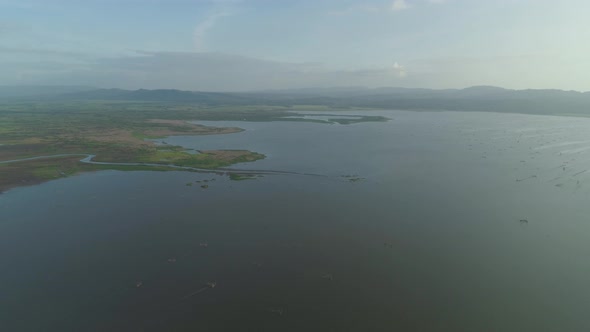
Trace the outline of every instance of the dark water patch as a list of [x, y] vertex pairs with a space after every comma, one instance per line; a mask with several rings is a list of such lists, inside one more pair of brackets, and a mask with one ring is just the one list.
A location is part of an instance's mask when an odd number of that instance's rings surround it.
[[[57, 180], [39, 186], [13, 189], [0, 197], [0, 259], [4, 267], [0, 279], [0, 320], [7, 331], [175, 331], [194, 330], [217, 331], [483, 331], [587, 331], [586, 309], [590, 304], [590, 290], [585, 286], [590, 276], [588, 231], [588, 171], [589, 155], [585, 149], [574, 156], [563, 152], [563, 142], [584, 141], [590, 122], [584, 119], [515, 115], [485, 114], [383, 112], [394, 121], [383, 123], [362, 123], [351, 126], [331, 126], [309, 123], [240, 123], [246, 132], [216, 137], [173, 137], [165, 139], [200, 149], [232, 147], [259, 151], [269, 157], [245, 168], [331, 175], [326, 177], [288, 175], [259, 177], [254, 181], [231, 181], [228, 176], [173, 171], [164, 173], [105, 171]], [[343, 174], [365, 179], [351, 184]], [[533, 174], [538, 178], [515, 182]], [[565, 186], [555, 187], [557, 176]]]

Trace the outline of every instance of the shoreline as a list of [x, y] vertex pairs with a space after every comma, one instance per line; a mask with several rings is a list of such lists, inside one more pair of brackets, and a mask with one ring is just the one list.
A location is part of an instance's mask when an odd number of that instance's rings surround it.
[[[0, 161], [0, 164], [15, 164], [22, 162], [41, 160], [48, 160], [60, 158], [75, 157], [84, 157], [76, 161], [88, 165], [107, 166], [113, 166], [112, 168], [80, 170], [73, 173], [54, 178], [37, 179], [31, 182], [18, 182], [10, 183], [0, 186], [0, 194], [15, 188], [31, 185], [36, 185], [74, 175], [91, 172], [105, 170], [134, 171], [183, 171], [223, 175], [294, 175], [307, 176], [326, 177], [326, 175], [288, 171], [270, 170], [246, 169], [240, 169], [224, 167], [216, 168], [203, 168], [170, 164], [147, 163], [137, 162], [124, 162], [120, 163], [114, 162], [101, 162], [92, 160], [97, 155], [91, 154], [58, 154], [54, 155], [40, 156], [12, 160]], [[120, 167], [145, 167], [145, 169], [133, 169], [125, 170]]]

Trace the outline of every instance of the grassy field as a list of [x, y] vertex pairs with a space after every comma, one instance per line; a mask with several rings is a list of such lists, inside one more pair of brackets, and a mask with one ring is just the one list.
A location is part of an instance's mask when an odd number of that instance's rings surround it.
[[103, 170], [142, 171], [169, 171], [175, 169], [164, 166], [159, 167], [149, 166], [127, 166], [105, 165], [88, 164], [79, 162], [81, 156], [72, 156], [68, 157], [63, 157], [5, 164], [0, 164], [0, 192], [14, 187], [39, 184], [47, 181], [66, 177], [77, 174], [81, 172], [87, 172]]
[[[229, 134], [239, 132], [241, 128], [222, 128], [199, 125], [188, 122], [201, 120], [248, 121], [295, 121], [331, 124], [349, 124], [371, 121], [386, 121], [385, 117], [359, 116], [355, 118], [339, 118], [337, 112], [326, 120], [325, 113], [338, 110], [323, 106], [300, 106], [292, 107], [270, 106], [221, 106], [211, 107], [170, 103], [136, 102], [73, 101], [69, 102], [25, 102], [0, 104], [0, 162], [31, 157], [61, 154], [94, 154], [94, 161], [121, 163], [142, 163], [159, 164], [163, 166], [136, 166], [92, 165], [79, 162], [82, 157], [68, 157], [38, 160], [7, 164], [0, 164], [0, 191], [19, 185], [33, 184], [82, 172], [105, 169], [142, 170], [167, 171], [166, 165], [213, 169], [244, 162], [250, 162], [262, 159], [264, 155], [252, 151], [232, 150], [201, 151], [191, 154], [182, 147], [166, 145], [160, 146], [146, 139], [180, 135], [198, 135]], [[297, 111], [314, 112], [324, 115], [323, 119], [295, 117]]]

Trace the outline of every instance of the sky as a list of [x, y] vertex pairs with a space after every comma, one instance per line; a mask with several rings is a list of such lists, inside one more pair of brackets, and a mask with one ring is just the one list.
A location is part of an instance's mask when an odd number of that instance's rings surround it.
[[463, 88], [476, 85], [491, 85], [514, 89], [545, 88], [590, 91], [590, 1], [584, 0], [216, 0], [0, 0], [0, 85], [82, 85], [106, 88], [147, 89], [166, 88], [208, 91], [244, 91], [316, 87], [361, 86], [372, 87]]

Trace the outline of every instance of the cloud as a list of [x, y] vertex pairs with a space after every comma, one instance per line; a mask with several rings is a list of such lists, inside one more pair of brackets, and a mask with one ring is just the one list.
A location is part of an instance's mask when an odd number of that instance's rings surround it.
[[[67, 63], [43, 64], [32, 67], [31, 63], [0, 62], [0, 73], [9, 71], [14, 74], [0, 78], [0, 84], [26, 83], [31, 84], [51, 84], [84, 85], [133, 89], [144, 88], [170, 88], [200, 91], [243, 91], [313, 87], [325, 87], [357, 85], [363, 85], [372, 87], [398, 85], [406, 75], [406, 69], [397, 63], [392, 66], [354, 69], [335, 69], [319, 63], [298, 63], [280, 62], [220, 53], [143, 52], [130, 56], [104, 58], [91, 62], [86, 62], [71, 66]], [[21, 74], [18, 81], [13, 80], [17, 72]]]
[[339, 10], [331, 11], [327, 14], [331, 15], [338, 16], [346, 15], [358, 12], [362, 12], [375, 13], [379, 12], [383, 9], [378, 6], [374, 5], [354, 5], [356, 6], [351, 6], [347, 8]]
[[210, 30], [216, 25], [217, 21], [223, 17], [230, 16], [232, 13], [225, 11], [218, 11], [208, 16], [195, 27], [193, 35], [194, 37], [194, 47], [195, 51], [201, 52], [207, 50], [205, 42], [207, 33]]
[[[590, 90], [587, 80], [573, 80], [582, 68], [590, 68], [590, 60], [582, 56], [574, 57], [558, 54], [550, 56], [535, 55], [475, 57], [439, 57], [391, 62], [387, 65], [364, 68], [334, 68], [326, 64], [281, 62], [219, 53], [139, 52], [131, 55], [80, 61], [71, 58], [49, 59], [41, 57], [26, 60], [24, 56], [0, 58], [0, 85], [28, 84], [35, 85], [81, 85], [114, 88], [136, 89], [141, 88], [155, 89], [166, 88], [200, 91], [243, 91], [298, 88], [357, 86], [377, 87], [388, 86], [434, 88], [465, 87], [475, 85], [493, 85], [511, 88], [553, 88]], [[548, 66], [547, 63], [562, 63], [564, 66]]]
[[94, 57], [89, 54], [82, 52], [68, 51], [48, 49], [32, 48], [28, 48], [10, 47], [0, 46], [0, 54], [19, 54], [23, 55], [44, 56], [50, 56], [50, 55], [63, 57], [76, 58], [90, 58]]
[[360, 12], [373, 13], [377, 14], [379, 13], [396, 12], [404, 10], [411, 8], [415, 5], [417, 6], [425, 4], [440, 4], [447, 3], [449, 0], [428, 0], [412, 1], [411, 5], [408, 0], [395, 0], [389, 4], [384, 3], [376, 4], [370, 4], [356, 5], [352, 6], [342, 9], [328, 12], [329, 15], [340, 16], [352, 14]]
[[[394, 12], [403, 10], [407, 9], [411, 7], [406, 0], [395, 0], [389, 4], [384, 3], [378, 4], [369, 4], [355, 5], [339, 10], [332, 11], [327, 14], [331, 15], [340, 16], [345, 15], [352, 14], [360, 12], [373, 13], [385, 13], [393, 11]], [[441, 2], [445, 0], [428, 0], [431, 1], [437, 1]]]
[[406, 2], [405, 0], [394, 0], [392, 4], [391, 5], [391, 10], [396, 11], [404, 10], [405, 9], [409, 8], [409, 6]]
[[405, 67], [401, 65], [397, 62], [395, 62], [393, 66], [393, 69], [396, 74], [401, 78], [403, 78], [407, 76], [407, 73]]

